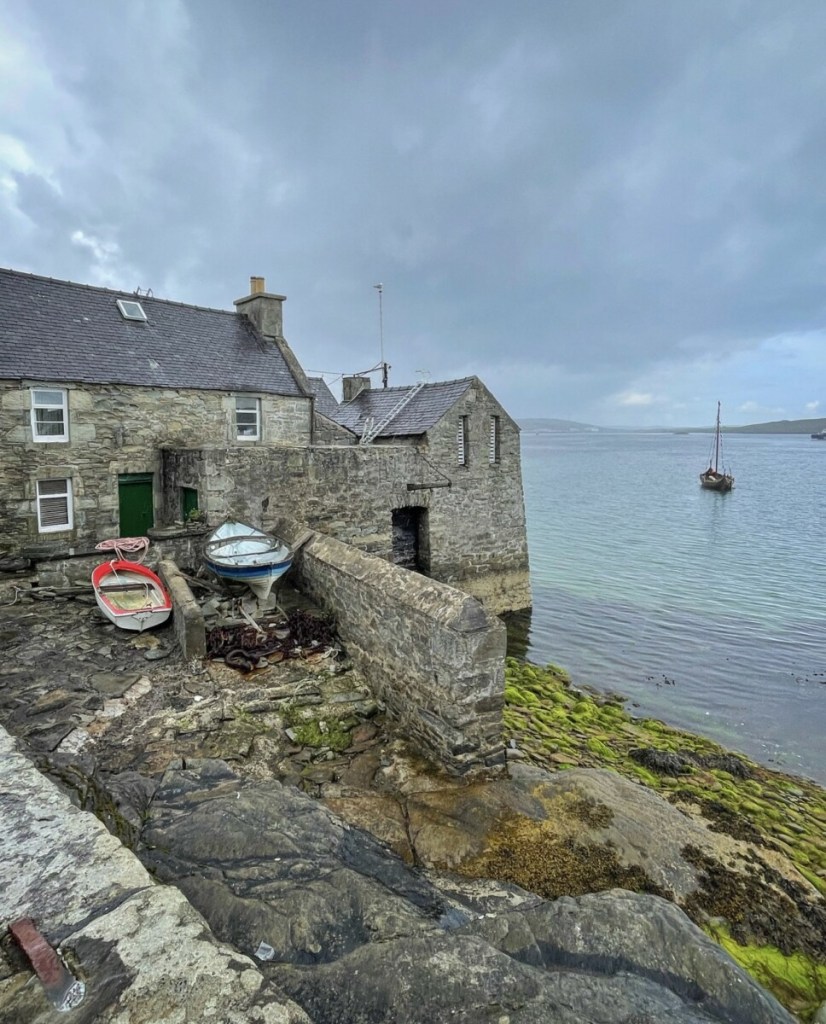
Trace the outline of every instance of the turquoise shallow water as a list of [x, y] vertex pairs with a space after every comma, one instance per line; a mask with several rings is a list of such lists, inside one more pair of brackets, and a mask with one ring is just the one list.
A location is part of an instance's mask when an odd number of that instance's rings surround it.
[[729, 495], [701, 490], [697, 477], [707, 464], [710, 440], [707, 435], [639, 434], [524, 434], [521, 439], [534, 606], [531, 616], [512, 629], [511, 651], [541, 663], [552, 661], [569, 669], [575, 682], [626, 694], [634, 710], [707, 735], [770, 766], [826, 782], [826, 444], [803, 436], [726, 435], [724, 454], [737, 483]]

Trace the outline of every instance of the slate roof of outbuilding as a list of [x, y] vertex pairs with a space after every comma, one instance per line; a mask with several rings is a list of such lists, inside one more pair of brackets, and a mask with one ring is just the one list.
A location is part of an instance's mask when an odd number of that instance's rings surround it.
[[[427, 383], [377, 436], [385, 437], [419, 435], [424, 434], [439, 421], [442, 417], [471, 386], [476, 378], [468, 377], [459, 380]], [[352, 402], [340, 405], [335, 420], [359, 434], [363, 433], [366, 423], [371, 418], [377, 423], [384, 419], [412, 388], [412, 386], [382, 389], [363, 390]]]
[[[278, 348], [259, 336], [247, 317], [234, 312], [206, 308], [28, 274], [0, 267], [0, 378], [51, 382], [114, 383], [161, 388], [259, 392], [291, 396], [303, 395]], [[147, 316], [147, 322], [126, 321], [115, 304], [118, 299], [140, 302]]]
[[332, 393], [329, 387], [323, 379], [319, 377], [308, 377], [308, 382], [315, 397], [315, 410], [330, 419], [336, 421], [339, 413], [339, 404]]

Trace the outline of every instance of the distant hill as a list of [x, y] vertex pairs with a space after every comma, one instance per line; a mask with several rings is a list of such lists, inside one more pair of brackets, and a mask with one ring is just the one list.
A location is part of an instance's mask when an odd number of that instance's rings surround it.
[[[817, 419], [785, 420], [739, 426], [723, 426], [723, 433], [778, 434], [803, 434], [808, 435], [826, 429], [826, 417]], [[526, 432], [538, 433], [603, 432], [628, 432], [634, 428], [606, 428], [569, 420], [549, 418], [525, 418], [518, 421], [521, 429]], [[635, 432], [706, 433], [713, 432], [713, 427], [684, 427], [679, 429], [663, 427], [649, 428], [637, 428]]]
[[523, 431], [534, 432], [598, 432], [602, 429], [591, 425], [562, 419], [546, 418], [525, 418], [518, 421], [520, 427]]
[[732, 433], [810, 434], [826, 429], [826, 417], [817, 419], [785, 420], [768, 422], [737, 427], [724, 427], [724, 432]]

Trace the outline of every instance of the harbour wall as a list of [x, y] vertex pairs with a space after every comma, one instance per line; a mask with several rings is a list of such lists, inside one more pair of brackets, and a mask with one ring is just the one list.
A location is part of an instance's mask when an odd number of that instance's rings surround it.
[[[505, 625], [476, 599], [453, 588], [365, 554], [331, 537], [315, 533], [298, 551], [293, 567], [300, 589], [335, 617], [338, 631], [353, 662], [404, 733], [455, 774], [504, 768], [503, 720], [506, 637]], [[293, 543], [306, 532], [302, 524], [283, 518], [278, 524], [278, 534]]]

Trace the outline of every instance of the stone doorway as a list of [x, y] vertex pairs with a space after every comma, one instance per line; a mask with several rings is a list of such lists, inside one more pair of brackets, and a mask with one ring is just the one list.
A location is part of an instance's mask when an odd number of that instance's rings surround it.
[[428, 575], [430, 567], [430, 556], [428, 510], [423, 507], [406, 507], [392, 510], [392, 548], [393, 562], [397, 565]]

